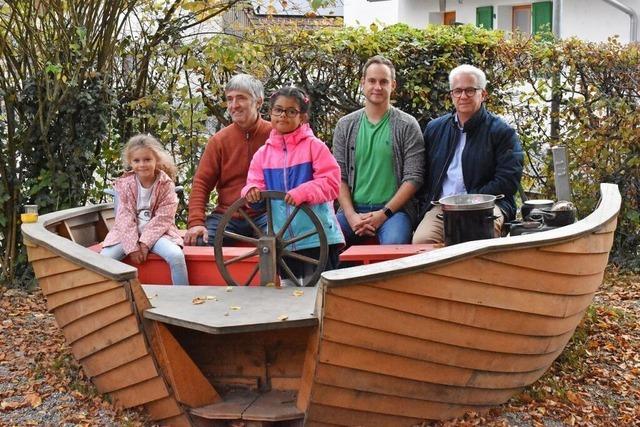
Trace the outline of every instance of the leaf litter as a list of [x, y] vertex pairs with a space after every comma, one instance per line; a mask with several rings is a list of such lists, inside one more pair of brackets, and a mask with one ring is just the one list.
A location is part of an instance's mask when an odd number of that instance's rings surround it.
[[[518, 427], [559, 426], [640, 426], [640, 275], [624, 274], [610, 269], [592, 304], [567, 347], [541, 379], [502, 405], [483, 413], [469, 413], [457, 419], [441, 422], [426, 422], [422, 426], [514, 426]], [[74, 360], [51, 314], [47, 312], [43, 296], [38, 290], [31, 294], [19, 290], [0, 288], [0, 407], [0, 425], [109, 425], [152, 426], [142, 411], [123, 411], [112, 404], [106, 396], [100, 395]]]

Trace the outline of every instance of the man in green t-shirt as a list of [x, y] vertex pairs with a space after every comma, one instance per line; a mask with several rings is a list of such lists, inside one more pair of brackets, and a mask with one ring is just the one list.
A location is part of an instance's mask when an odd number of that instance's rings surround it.
[[379, 55], [371, 58], [364, 64], [361, 82], [362, 89], [366, 100], [364, 108], [341, 118], [336, 127], [333, 140], [333, 152], [341, 168], [342, 180], [339, 197], [340, 209], [338, 218], [347, 243], [352, 244], [366, 238], [376, 236], [381, 244], [403, 244], [411, 242], [412, 231], [417, 220], [417, 202], [414, 195], [423, 183], [424, 146], [421, 130], [415, 118], [390, 105], [391, 94], [396, 87], [395, 68], [389, 60]]

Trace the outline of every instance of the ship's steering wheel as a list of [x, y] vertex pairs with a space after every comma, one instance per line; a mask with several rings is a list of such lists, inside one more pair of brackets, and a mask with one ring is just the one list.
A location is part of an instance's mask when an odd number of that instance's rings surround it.
[[[303, 285], [287, 264], [286, 259], [292, 259], [314, 266], [313, 272], [304, 285], [317, 283], [327, 261], [328, 253], [328, 247], [326, 235], [319, 219], [307, 204], [291, 207], [291, 212], [284, 222], [282, 227], [276, 232], [274, 228], [273, 215], [271, 200], [284, 200], [285, 193], [277, 191], [262, 191], [261, 198], [266, 204], [267, 230], [261, 229], [246, 211], [247, 199], [241, 198], [229, 207], [216, 228], [224, 232], [217, 232], [214, 241], [214, 251], [217, 268], [229, 286], [249, 285], [259, 271], [260, 275], [260, 282], [262, 286], [272, 285], [278, 283], [278, 265], [280, 269], [280, 275], [289, 279], [297, 286]], [[289, 246], [314, 235], [318, 235], [320, 246], [319, 256], [317, 259], [293, 252]], [[249, 275], [239, 283], [231, 274], [230, 267], [234, 264], [247, 259], [258, 255], [259, 261]], [[307, 216], [313, 225], [308, 232], [287, 238], [287, 231], [295, 217], [303, 214]], [[250, 226], [253, 230], [255, 237], [244, 236], [225, 229], [235, 214], [239, 214]], [[247, 252], [229, 259], [224, 259], [223, 242], [235, 241], [248, 244]]]

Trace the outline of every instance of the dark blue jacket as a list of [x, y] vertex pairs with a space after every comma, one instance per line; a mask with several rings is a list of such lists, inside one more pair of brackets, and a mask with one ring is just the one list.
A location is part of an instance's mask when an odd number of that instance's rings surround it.
[[[521, 178], [524, 158], [520, 142], [515, 130], [497, 116], [488, 112], [483, 105], [479, 111], [463, 125], [467, 135], [466, 143], [462, 156], [462, 167], [465, 186], [468, 194], [481, 194], [504, 195], [503, 199], [496, 202], [505, 216], [505, 221], [514, 220], [516, 211], [515, 196]], [[431, 201], [441, 198], [443, 182], [461, 133], [455, 120], [455, 113], [449, 113], [429, 122], [424, 131], [425, 149], [425, 182], [421, 195], [421, 216], [431, 208]]]

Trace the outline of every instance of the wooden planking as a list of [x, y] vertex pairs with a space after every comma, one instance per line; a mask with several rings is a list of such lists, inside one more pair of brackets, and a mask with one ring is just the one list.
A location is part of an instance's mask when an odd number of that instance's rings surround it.
[[570, 242], [547, 246], [539, 248], [541, 251], [548, 252], [575, 253], [609, 253], [613, 244], [614, 234], [612, 231], [607, 233], [599, 234], [593, 234], [587, 237], [575, 240]]
[[139, 333], [139, 328], [135, 315], [130, 315], [125, 318], [115, 322], [93, 333], [83, 337], [72, 344], [71, 349], [76, 359], [80, 360], [94, 353], [104, 349], [110, 346], [114, 343]]
[[[503, 332], [527, 335], [546, 336], [559, 335], [575, 328], [583, 316], [581, 312], [565, 318], [554, 317], [478, 305], [444, 299], [445, 295], [439, 289], [432, 292], [443, 298], [436, 298], [421, 295], [428, 292], [434, 287], [411, 284], [402, 288], [394, 287], [390, 284], [371, 286], [360, 285], [336, 288], [329, 291], [331, 295], [336, 295], [375, 305], [380, 305], [400, 311], [455, 323], [470, 325], [480, 328]], [[414, 290], [419, 293], [409, 292]]]
[[176, 400], [191, 407], [197, 407], [213, 403], [222, 400], [211, 384], [204, 376], [200, 370], [173, 336], [166, 326], [160, 323], [145, 320], [143, 324], [155, 356], [166, 379], [172, 387]]
[[361, 392], [335, 387], [317, 384], [314, 388], [314, 392], [312, 396], [312, 401], [319, 404], [360, 411], [366, 413], [381, 414], [429, 420], [453, 418], [462, 415], [468, 411], [479, 412], [490, 408], [486, 406], [454, 405], [433, 402], [429, 402], [413, 399], [379, 395], [374, 393]]
[[57, 275], [39, 278], [38, 280], [39, 284], [42, 289], [45, 296], [55, 293], [71, 289], [82, 286], [104, 281], [106, 277], [100, 274], [84, 269], [80, 269], [68, 272], [67, 272], [62, 275]]
[[403, 378], [340, 367], [322, 363], [318, 365], [316, 379], [317, 383], [349, 389], [371, 392], [379, 394], [445, 403], [468, 405], [498, 405], [505, 402], [520, 390], [520, 388], [488, 389], [450, 386]]
[[54, 313], [58, 326], [63, 327], [72, 322], [95, 312], [127, 300], [127, 294], [124, 287], [120, 287], [94, 295], [69, 303], [57, 308]]
[[600, 229], [596, 230], [594, 234], [602, 234], [615, 231], [617, 226], [617, 216], [610, 221], [603, 225]]
[[305, 422], [305, 426], [347, 426], [351, 427], [355, 426], [362, 427], [414, 427], [423, 425], [424, 418], [412, 418], [404, 416], [395, 416], [365, 411], [352, 410], [339, 407], [313, 403], [310, 407]]
[[208, 378], [214, 382], [230, 380], [236, 381], [244, 378], [254, 382], [258, 377], [263, 385], [268, 383], [270, 377], [285, 377], [292, 378], [301, 376], [309, 334], [317, 329], [314, 327], [273, 330], [253, 333], [245, 333], [222, 335], [212, 335], [182, 328], [171, 328], [172, 332], [183, 347], [188, 350], [190, 356]]
[[158, 377], [154, 378], [114, 392], [110, 393], [115, 402], [125, 408], [128, 408], [141, 405], [164, 398], [169, 396], [169, 392], [162, 378]]
[[159, 420], [153, 420], [156, 421], [154, 425], [162, 426], [179, 427], [193, 427], [194, 425], [186, 414], [182, 414], [177, 416]]
[[73, 242], [74, 241], [82, 246], [86, 247], [90, 246], [99, 242], [96, 230], [97, 216], [96, 214], [96, 222], [91, 223], [79, 224], [71, 226], [69, 223], [75, 220], [77, 218], [73, 218], [65, 221], [73, 238]]
[[[364, 349], [330, 342], [326, 341], [322, 345], [319, 356], [320, 362], [351, 369], [360, 370], [414, 380], [453, 386], [471, 386], [481, 388], [517, 388], [526, 386], [540, 377], [546, 368], [535, 371], [520, 373], [507, 373], [485, 372], [464, 368], [443, 365]], [[315, 391], [316, 383], [312, 392], [312, 401]], [[481, 379], [477, 378], [482, 374]]]
[[68, 345], [85, 336], [109, 325], [132, 314], [132, 304], [128, 301], [127, 300], [90, 314], [75, 321], [65, 326], [63, 330]]
[[123, 340], [115, 343], [108, 347], [81, 360], [82, 367], [87, 375], [93, 377], [109, 371], [148, 354], [148, 352], [143, 335], [139, 333]]
[[214, 420], [217, 419], [225, 419], [234, 420], [241, 419], [243, 413], [256, 399], [258, 397], [256, 393], [240, 390], [227, 394], [222, 401], [208, 405], [191, 409], [191, 414], [202, 418]]
[[[554, 273], [546, 271], [536, 270], [514, 265], [501, 264], [485, 258], [475, 257], [425, 271], [408, 277], [418, 276], [424, 274], [423, 281], [432, 281], [437, 285], [442, 277], [446, 277], [462, 279], [467, 281], [544, 293], [564, 295], [576, 295], [588, 293], [595, 291], [601, 283], [602, 277], [602, 271], [590, 275], [576, 276]], [[527, 250], [523, 258], [534, 257], [533, 250]]]
[[319, 422], [320, 421], [314, 421], [307, 419], [305, 421], [305, 427], [338, 427], [342, 426], [338, 424]]
[[35, 274], [38, 279], [45, 277], [76, 270], [82, 269], [82, 266], [63, 258], [60, 257], [56, 258], [43, 259], [31, 262]]
[[183, 410], [173, 397], [169, 396], [158, 400], [146, 403], [144, 407], [149, 414], [152, 420], [159, 420], [174, 417], [183, 413]]
[[28, 224], [23, 224], [21, 228], [24, 238], [30, 241], [32, 245], [39, 245], [86, 269], [97, 272], [116, 281], [131, 279], [136, 277], [137, 273], [136, 268], [106, 257], [101, 256], [78, 244], [56, 233], [59, 225], [64, 225], [64, 221], [71, 220], [76, 217], [94, 213], [111, 208], [108, 206], [96, 205], [64, 210], [40, 216], [38, 223]]
[[342, 298], [333, 295], [326, 298], [324, 317], [357, 325], [364, 326], [384, 331], [467, 348], [505, 353], [524, 354], [535, 354], [552, 353], [564, 347], [573, 331], [553, 337], [528, 336], [490, 331], [469, 326], [460, 325], [428, 318]]
[[140, 383], [158, 376], [158, 372], [151, 356], [147, 355], [139, 359], [133, 361], [93, 378], [93, 382], [101, 393], [108, 393]]
[[272, 390], [289, 391], [297, 391], [300, 389], [301, 381], [301, 377], [273, 377], [273, 375], [270, 379], [271, 385]]
[[560, 353], [562, 348], [553, 353], [528, 355], [510, 354], [476, 350], [427, 341], [417, 338], [399, 335], [378, 330], [349, 324], [329, 319], [325, 319], [323, 330], [323, 339], [336, 343], [350, 345], [376, 351], [393, 354], [405, 357], [444, 365], [499, 372], [527, 372], [548, 367]]
[[296, 397], [295, 392], [289, 391], [275, 391], [271, 391], [260, 395], [242, 414], [242, 419], [250, 421], [264, 421], [273, 422], [302, 419], [305, 414], [295, 407]]
[[307, 342], [302, 371], [300, 383], [300, 387], [298, 393], [297, 407], [306, 412], [308, 406], [310, 401], [310, 397], [316, 369], [317, 365], [318, 353], [320, 342], [320, 328], [317, 326], [309, 336]]
[[492, 253], [483, 255], [482, 258], [501, 263], [556, 273], [574, 275], [591, 275], [602, 272], [605, 268], [608, 262], [608, 253], [581, 254], [563, 253], [550, 253], [539, 250], [536, 250], [536, 254], [531, 256], [523, 257], [516, 251], [505, 251]]
[[437, 281], [424, 283], [421, 279], [429, 273], [411, 275], [404, 279], [402, 288], [395, 281], [381, 282], [374, 283], [375, 286], [387, 289], [405, 291], [426, 296], [476, 305], [552, 317], [561, 318], [573, 315], [589, 306], [594, 293], [601, 281], [602, 274], [599, 275], [595, 283], [593, 291], [576, 295], [561, 295], [527, 291], [510, 288], [505, 288], [472, 281], [440, 276]]
[[56, 223], [56, 228], [57, 234], [75, 243], [75, 239], [73, 233], [72, 233], [70, 228], [66, 221], [63, 221], [57, 224]]
[[[58, 257], [58, 255], [52, 252], [46, 248], [39, 246], [32, 245], [26, 244], [28, 257], [29, 261], [32, 262], [40, 260]], [[27, 243], [26, 239], [24, 243]]]
[[53, 310], [62, 305], [94, 295], [103, 292], [123, 286], [117, 282], [109, 280], [103, 281], [89, 285], [72, 288], [68, 290], [54, 293], [47, 296], [47, 303], [49, 310]]

